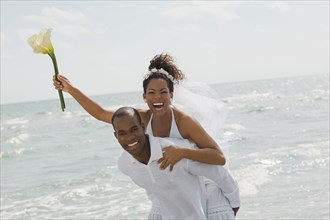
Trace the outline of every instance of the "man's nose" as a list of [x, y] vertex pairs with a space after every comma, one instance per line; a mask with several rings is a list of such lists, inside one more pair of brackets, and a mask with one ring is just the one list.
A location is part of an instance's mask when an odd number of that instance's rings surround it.
[[135, 135], [134, 134], [130, 132], [130, 133], [127, 134], [127, 140], [130, 142], [134, 140], [135, 140]]

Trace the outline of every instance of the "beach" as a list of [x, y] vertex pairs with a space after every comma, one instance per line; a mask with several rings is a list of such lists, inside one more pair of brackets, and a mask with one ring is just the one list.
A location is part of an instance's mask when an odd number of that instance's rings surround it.
[[[117, 169], [117, 160], [122, 150], [113, 135], [112, 125], [94, 119], [67, 94], [64, 94], [67, 108], [61, 113], [59, 99], [1, 105], [1, 219], [146, 219], [151, 205], [143, 191]], [[229, 111], [224, 126], [224, 135], [226, 139], [224, 146], [230, 169], [239, 183], [241, 194], [241, 207], [237, 215], [238, 219], [329, 219], [329, 74], [317, 74], [305, 76], [214, 84], [210, 85]], [[142, 98], [142, 91], [101, 95], [91, 97], [103, 106], [113, 109], [126, 105], [142, 108], [147, 107]]]

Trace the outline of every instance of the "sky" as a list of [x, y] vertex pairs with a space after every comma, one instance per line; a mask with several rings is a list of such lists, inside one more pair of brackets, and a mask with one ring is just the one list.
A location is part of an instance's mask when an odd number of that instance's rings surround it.
[[174, 57], [178, 66], [185, 74], [188, 80], [209, 83], [222, 83], [324, 73], [329, 73], [329, 1], [192, 1], [41, 1], [11, 1], [1, 0], [1, 104], [53, 99], [58, 98], [58, 93], [54, 90], [52, 79], [54, 72], [52, 61], [48, 55], [35, 54], [26, 41], [30, 36], [39, 32], [43, 28], [52, 28], [51, 40], [54, 47], [60, 73], [69, 78], [72, 84], [89, 96], [94, 95], [138, 91], [142, 91], [142, 78], [148, 67], [150, 60], [157, 54], [168, 53]]

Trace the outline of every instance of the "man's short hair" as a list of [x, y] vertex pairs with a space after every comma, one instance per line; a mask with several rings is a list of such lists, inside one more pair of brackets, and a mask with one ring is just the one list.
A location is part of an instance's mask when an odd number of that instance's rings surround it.
[[122, 107], [118, 109], [114, 112], [114, 113], [112, 117], [112, 123], [114, 130], [116, 130], [114, 124], [114, 120], [117, 118], [124, 116], [131, 115], [133, 112], [133, 116], [137, 118], [139, 123], [142, 124], [142, 122], [140, 114], [135, 108], [131, 107]]

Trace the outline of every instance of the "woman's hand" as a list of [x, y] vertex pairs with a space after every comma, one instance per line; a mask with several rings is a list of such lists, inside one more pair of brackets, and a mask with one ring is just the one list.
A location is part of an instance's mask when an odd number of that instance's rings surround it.
[[160, 168], [163, 170], [170, 166], [170, 171], [172, 171], [175, 164], [183, 158], [184, 158], [184, 149], [186, 148], [174, 146], [169, 146], [164, 148], [163, 147], [164, 154], [163, 152], [163, 157], [158, 160], [158, 163], [160, 163]]
[[56, 80], [55, 76], [54, 74], [53, 79], [53, 84], [55, 88], [55, 89], [65, 91], [63, 92], [67, 92], [69, 93], [73, 86], [71, 84], [69, 80], [65, 77], [61, 75], [58, 75]]

